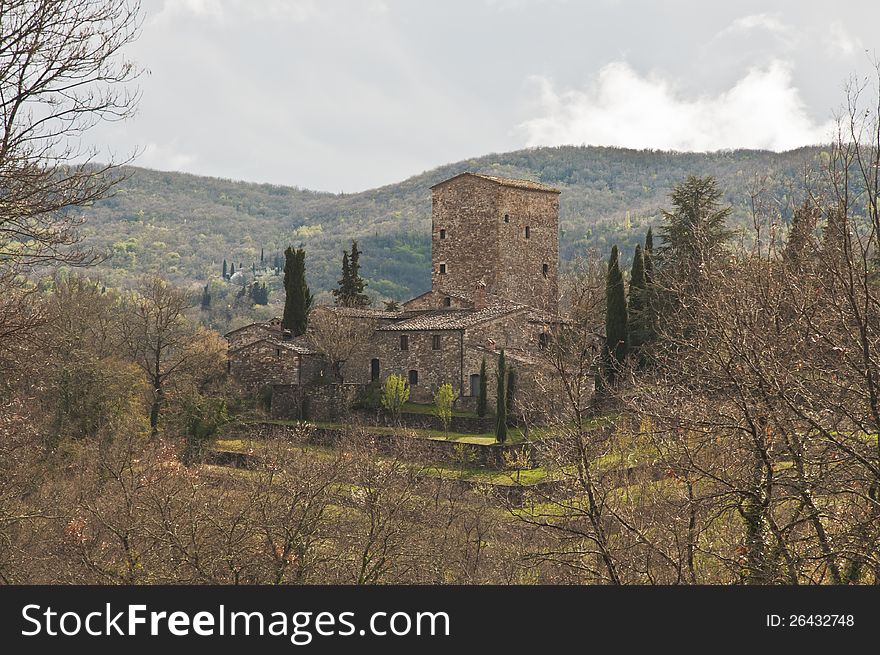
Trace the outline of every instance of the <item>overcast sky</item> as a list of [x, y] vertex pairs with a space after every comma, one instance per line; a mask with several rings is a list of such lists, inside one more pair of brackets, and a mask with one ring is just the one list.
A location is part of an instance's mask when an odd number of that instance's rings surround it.
[[447, 162], [536, 145], [585, 144], [699, 150], [742, 147], [781, 150], [828, 140], [834, 110], [841, 105], [846, 78], [869, 69], [868, 52], [877, 53], [880, 3], [873, 1], [808, 2], [572, 0], [143, 0], [145, 18], [142, 35], [128, 54], [149, 71], [140, 81], [143, 97], [137, 117], [123, 124], [102, 127], [90, 136], [121, 155], [139, 147], [138, 166], [333, 191], [356, 191], [391, 183]]

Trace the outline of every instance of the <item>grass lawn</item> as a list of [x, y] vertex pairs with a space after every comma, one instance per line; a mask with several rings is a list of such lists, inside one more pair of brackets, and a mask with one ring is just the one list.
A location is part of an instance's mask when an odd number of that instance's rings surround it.
[[[403, 405], [402, 410], [403, 413], [409, 413], [427, 415], [434, 415], [434, 409], [436, 407], [432, 404], [427, 404], [408, 402]], [[478, 418], [476, 413], [471, 411], [452, 409], [452, 415], [460, 417]]]

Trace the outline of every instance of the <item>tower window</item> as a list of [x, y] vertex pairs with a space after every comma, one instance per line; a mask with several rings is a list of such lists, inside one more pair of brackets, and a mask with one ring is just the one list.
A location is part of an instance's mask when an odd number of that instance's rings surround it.
[[410, 370], [408, 373], [408, 379], [410, 386], [418, 386], [418, 370]]
[[409, 346], [408, 341], [408, 335], [404, 334], [400, 336], [400, 350], [405, 351], [409, 349], [408, 346]]
[[504, 217], [504, 222], [506, 223], [510, 223], [509, 214], [505, 214]]
[[441, 335], [432, 335], [432, 349], [435, 350], [441, 350]]
[[530, 227], [526, 225], [524, 233], [525, 234], [525, 238], [528, 239], [530, 238]]
[[446, 307], [451, 307], [451, 297], [448, 297], [448, 296], [443, 298], [443, 306]]
[[444, 275], [448, 272], [447, 271], [446, 263], [440, 263], [439, 266], [439, 273], [440, 275]]
[[281, 356], [281, 350], [280, 348], [276, 348], [276, 356]]
[[545, 262], [542, 267], [542, 272], [544, 277], [547, 278], [549, 273], [549, 265]]
[[439, 232], [439, 238], [442, 239], [446, 239], [446, 231], [445, 229], [441, 229]]

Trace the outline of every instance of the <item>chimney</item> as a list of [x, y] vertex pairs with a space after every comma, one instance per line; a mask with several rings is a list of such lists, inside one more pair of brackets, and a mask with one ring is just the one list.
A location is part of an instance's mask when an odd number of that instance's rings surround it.
[[485, 283], [481, 281], [475, 287], [473, 295], [473, 300], [474, 310], [479, 311], [486, 308], [487, 304], [486, 297], [486, 287]]
[[491, 351], [495, 351], [496, 347], [496, 343], [495, 340], [490, 338], [491, 339], [487, 339], [486, 345], [487, 349]]

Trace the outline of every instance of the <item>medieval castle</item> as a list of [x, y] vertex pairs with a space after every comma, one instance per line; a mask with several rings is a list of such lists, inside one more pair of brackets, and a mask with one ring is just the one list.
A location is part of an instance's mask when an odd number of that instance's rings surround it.
[[[485, 359], [491, 380], [501, 349], [515, 372], [517, 392], [544, 391], [550, 375], [541, 352], [558, 317], [558, 229], [559, 189], [531, 181], [503, 178], [466, 172], [432, 186], [432, 289], [404, 303], [400, 311], [336, 307], [315, 307], [314, 312], [333, 312], [334, 320], [360, 322], [372, 336], [353, 350], [341, 366], [343, 384], [327, 385], [327, 358], [308, 334], [291, 339], [282, 333], [279, 319], [249, 325], [229, 332], [229, 372], [253, 389], [272, 385], [272, 413], [279, 417], [302, 417], [309, 398], [326, 400], [328, 386], [333, 389], [333, 413], [352, 400], [359, 388], [397, 373], [409, 381], [412, 401], [430, 402], [433, 392], [442, 384], [451, 383], [459, 408], [474, 408], [478, 391], [480, 366]], [[487, 394], [494, 403], [493, 384]]]

